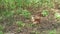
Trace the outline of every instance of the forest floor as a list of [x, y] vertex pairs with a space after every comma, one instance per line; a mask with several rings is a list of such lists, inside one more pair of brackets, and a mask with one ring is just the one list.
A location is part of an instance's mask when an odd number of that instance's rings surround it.
[[[37, 24], [32, 24], [31, 17], [30, 18], [26, 18], [23, 16], [19, 14], [20, 15], [16, 14], [15, 14], [11, 17], [5, 18], [1, 20], [0, 24], [4, 25], [5, 27], [3, 31], [4, 32], [7, 34], [14, 34], [12, 33], [16, 34], [60, 34], [60, 20], [55, 19], [55, 17], [53, 15], [54, 11], [58, 11], [56, 12], [60, 13], [60, 7], [57, 6], [59, 6], [56, 2], [56, 6], [53, 8], [44, 7], [32, 8], [31, 7], [27, 8], [26, 9], [31, 12], [31, 14], [35, 16], [36, 15], [40, 14], [42, 11], [43, 10], [45, 9], [49, 11], [49, 15], [45, 17], [44, 17], [40, 15], [39, 17], [41, 17], [40, 20], [41, 21]], [[20, 27], [16, 24], [16, 21], [23, 21], [24, 23], [24, 25]], [[53, 32], [54, 33], [52, 33], [52, 32]]]

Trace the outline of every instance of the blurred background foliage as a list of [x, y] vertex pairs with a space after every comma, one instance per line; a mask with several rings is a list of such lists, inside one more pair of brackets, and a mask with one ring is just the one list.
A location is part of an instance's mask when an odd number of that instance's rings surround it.
[[[49, 8], [54, 8], [54, 3], [53, 4], [54, 0], [0, 0], [0, 19], [3, 19], [2, 17], [8, 17], [8, 16], [13, 16], [15, 13], [19, 13], [20, 14], [22, 12], [23, 15], [26, 17], [27, 17], [27, 14], [29, 14], [30, 15], [30, 13], [27, 11], [27, 9], [25, 8], [32, 7], [32, 8], [37, 8], [37, 7], [49, 7]], [[60, 2], [57, 2], [60, 3]], [[23, 10], [23, 11], [20, 11]], [[55, 1], [56, 1], [56, 0]], [[59, 0], [58, 0], [59, 1]], [[21, 8], [21, 9], [20, 8]], [[24, 8], [24, 9], [23, 9]], [[25, 11], [26, 10], [26, 11]], [[16, 12], [15, 11], [16, 11]], [[27, 12], [27, 13], [26, 13]], [[24, 13], [24, 14], [23, 13]]]
[[0, 0], [0, 7], [3, 8], [3, 7], [8, 10], [8, 7], [10, 9], [14, 9], [18, 7], [33, 7], [31, 6], [36, 7], [41, 6], [39, 7], [44, 6], [53, 7], [54, 3], [53, 5], [53, 0]]

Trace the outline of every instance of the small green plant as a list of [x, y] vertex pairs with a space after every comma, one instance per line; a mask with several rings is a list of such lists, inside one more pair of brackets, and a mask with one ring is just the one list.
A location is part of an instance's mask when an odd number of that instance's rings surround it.
[[3, 12], [3, 14], [5, 17], [9, 17], [13, 15], [14, 13], [14, 11], [7, 11]]
[[29, 34], [41, 34], [37, 31], [33, 31]]
[[4, 17], [0, 16], [0, 20]]
[[50, 31], [49, 30], [49, 34], [56, 34], [56, 30], [55, 29]]
[[42, 8], [44, 6], [45, 7], [54, 8], [54, 4], [52, 0], [41, 0]]
[[18, 14], [22, 14], [23, 9], [22, 11], [22, 9], [17, 9], [15, 13]]
[[14, 4], [15, 2], [15, 0], [4, 0], [3, 2], [6, 8], [8, 7], [10, 9], [15, 9], [16, 5]]
[[0, 26], [0, 30], [1, 32], [4, 28], [1, 24]]
[[19, 27], [17, 30], [17, 32], [21, 32], [22, 28]]
[[24, 10], [23, 9], [22, 14], [25, 18], [30, 18], [31, 14], [28, 10]]
[[0, 34], [4, 34], [1, 30], [0, 33]]
[[60, 13], [55, 13], [54, 15], [56, 19], [60, 19]]
[[32, 23], [28, 23], [30, 24], [27, 24], [27, 26], [32, 27], [36, 27], [37, 25]]
[[33, 31], [29, 34], [36, 34], [35, 31]]
[[48, 10], [43, 10], [41, 14], [45, 17], [46, 16], [48, 16], [48, 12], [49, 14]]
[[21, 21], [17, 21], [16, 24], [20, 27], [24, 27], [25, 25], [26, 24]]

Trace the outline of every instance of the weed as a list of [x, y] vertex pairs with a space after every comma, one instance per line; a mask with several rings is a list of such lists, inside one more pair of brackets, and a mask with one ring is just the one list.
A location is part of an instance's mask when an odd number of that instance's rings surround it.
[[48, 16], [49, 13], [48, 10], [43, 10], [41, 14], [44, 16]]
[[4, 28], [1, 24], [0, 26], [0, 30], [1, 32]]
[[24, 27], [25, 25], [26, 24], [21, 21], [17, 21], [16, 24], [20, 27]]
[[38, 25], [31, 23], [27, 25], [30, 27], [36, 27]]
[[8, 17], [13, 16], [14, 12], [15, 11], [7, 11], [9, 10], [6, 11], [1, 14], [5, 17]]
[[49, 30], [49, 34], [56, 34], [56, 30], [55, 29], [50, 31]]
[[0, 33], [0, 34], [4, 34], [1, 30]]
[[60, 19], [60, 14], [59, 13], [55, 13], [54, 15], [56, 19]]
[[4, 17], [0, 16], [0, 20]]
[[22, 14], [23, 9], [22, 11], [22, 9], [17, 9], [16, 12], [16, 14]]
[[23, 30], [19, 27], [17, 30], [17, 32], [21, 32]]
[[49, 8], [53, 8], [54, 6], [54, 4], [52, 0], [42, 0], [42, 6], [49, 7]]
[[24, 10], [23, 9], [22, 14], [25, 18], [30, 18], [31, 14], [28, 10]]
[[39, 34], [41, 33], [37, 31], [33, 31], [29, 34]]

